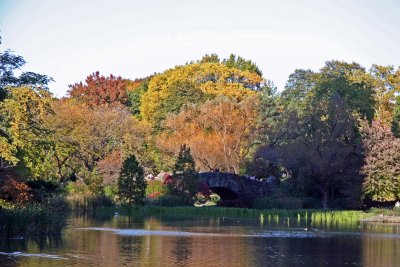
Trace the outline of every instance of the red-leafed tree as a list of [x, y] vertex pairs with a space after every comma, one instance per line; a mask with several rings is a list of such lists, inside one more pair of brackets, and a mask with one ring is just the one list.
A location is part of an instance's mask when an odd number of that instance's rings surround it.
[[84, 102], [90, 106], [109, 105], [119, 102], [120, 103], [125, 104], [127, 100], [127, 86], [126, 81], [119, 76], [117, 77], [111, 74], [109, 77], [105, 77], [98, 72], [96, 72], [86, 77], [85, 84], [81, 82], [69, 85], [70, 90], [68, 92], [70, 96]]

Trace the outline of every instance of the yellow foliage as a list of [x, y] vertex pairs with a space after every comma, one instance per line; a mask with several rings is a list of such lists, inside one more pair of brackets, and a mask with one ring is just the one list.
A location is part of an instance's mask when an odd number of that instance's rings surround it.
[[[159, 112], [165, 112], [162, 108], [168, 105], [174, 105], [171, 95], [178, 93], [171, 89], [177, 84], [182, 83], [189, 84], [200, 93], [205, 95], [205, 99], [211, 99], [222, 95], [240, 101], [258, 92], [251, 90], [255, 88], [262, 82], [262, 77], [252, 72], [231, 68], [219, 63], [196, 63], [188, 65], [181, 66], [168, 70], [161, 74], [154, 76], [149, 83], [148, 91], [142, 96], [141, 107], [141, 113], [143, 120], [148, 122], [154, 126], [160, 123], [159, 118], [163, 116], [160, 116]], [[171, 101], [171, 103], [166, 103], [166, 101]], [[190, 103], [190, 98], [187, 102]]]
[[27, 87], [22, 87], [18, 88], [10, 88], [10, 97], [0, 103], [0, 116], [3, 120], [3, 128], [8, 137], [8, 139], [1, 137], [0, 142], [0, 157], [14, 164], [18, 162], [18, 159], [14, 156], [18, 149], [23, 149], [29, 147], [34, 143], [42, 141], [44, 129], [42, 127], [42, 120], [46, 113], [51, 112], [50, 105], [52, 100], [50, 94], [45, 91], [37, 91]]

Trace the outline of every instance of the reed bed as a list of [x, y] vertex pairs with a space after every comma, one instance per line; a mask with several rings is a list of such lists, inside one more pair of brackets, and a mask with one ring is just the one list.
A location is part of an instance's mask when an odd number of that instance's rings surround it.
[[65, 228], [67, 215], [65, 212], [55, 211], [51, 206], [34, 205], [30, 205], [25, 207], [14, 207], [0, 210], [0, 236], [5, 237], [43, 236], [50, 236], [61, 235], [62, 229]]
[[139, 215], [182, 216], [208, 216], [212, 217], [253, 218], [259, 219], [261, 224], [273, 222], [277, 224], [283, 223], [295, 225], [306, 224], [320, 227], [349, 226], [355, 226], [360, 220], [374, 216], [372, 214], [361, 211], [344, 211], [322, 210], [309, 210], [305, 209], [299, 210], [287, 210], [279, 209], [263, 210], [239, 208], [211, 207], [188, 207], [190, 206], [174, 207], [145, 206], [141, 207], [121, 208], [119, 211], [123, 214], [125, 213]]

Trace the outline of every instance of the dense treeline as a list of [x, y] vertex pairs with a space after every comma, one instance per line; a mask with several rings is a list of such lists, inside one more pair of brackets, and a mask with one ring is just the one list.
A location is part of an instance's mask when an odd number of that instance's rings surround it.
[[[112, 75], [104, 76], [97, 72], [89, 75], [86, 80], [69, 86], [68, 96], [61, 99], [54, 98], [47, 88], [52, 78], [31, 72], [15, 77], [13, 72], [25, 64], [24, 59], [8, 50], [0, 54], [0, 197], [3, 203], [25, 203], [33, 201], [34, 195], [29, 183], [51, 184], [66, 195], [102, 196], [123, 202], [142, 204], [145, 190], [148, 198], [179, 196], [186, 203], [207, 198], [209, 194], [204, 186], [196, 184], [197, 171], [216, 171], [233, 172], [263, 180], [273, 176], [278, 178], [267, 199], [258, 201], [269, 207], [315, 208], [319, 207], [358, 208], [372, 201], [383, 203], [400, 200], [400, 68], [374, 65], [368, 70], [356, 63], [329, 61], [318, 71], [299, 69], [291, 74], [283, 91], [278, 92], [272, 82], [264, 78], [259, 67], [253, 62], [234, 55], [222, 60], [216, 55], [206, 55], [200, 60], [188, 63], [145, 78], [131, 80]], [[172, 177], [157, 181], [142, 182], [143, 176], [156, 175], [162, 171], [172, 173]]]

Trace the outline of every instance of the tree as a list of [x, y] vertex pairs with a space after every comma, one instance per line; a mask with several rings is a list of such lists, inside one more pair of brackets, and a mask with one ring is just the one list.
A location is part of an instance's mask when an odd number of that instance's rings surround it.
[[46, 168], [45, 164], [48, 150], [51, 144], [48, 140], [50, 132], [43, 124], [43, 120], [45, 116], [52, 113], [51, 106], [51, 98], [49, 93], [44, 90], [36, 90], [26, 87], [11, 88], [9, 97], [0, 103], [0, 157], [1, 167], [18, 164], [19, 167], [28, 169], [31, 174], [35, 177], [39, 176], [42, 170]]
[[127, 93], [128, 101], [127, 105], [128, 105], [133, 115], [138, 118], [141, 118], [140, 111], [140, 107], [141, 103], [142, 95], [147, 92], [148, 88], [149, 80], [147, 79], [140, 83], [136, 85], [136, 84], [132, 85], [128, 85], [128, 89]]
[[207, 55], [209, 54], [205, 54], [201, 59], [196, 62], [199, 63], [220, 63], [220, 59], [218, 55], [213, 53], [214, 54]]
[[394, 108], [392, 121], [391, 126], [393, 135], [399, 138], [400, 136], [400, 95], [396, 97], [395, 107]]
[[393, 120], [394, 113], [396, 100], [396, 94], [400, 94], [400, 68], [395, 70], [393, 66], [380, 66], [373, 64], [369, 72], [370, 78], [370, 82], [373, 86], [375, 94], [375, 115], [374, 119], [379, 121], [386, 125], [390, 125]]
[[[221, 61], [218, 55], [214, 53], [210, 54], [206, 54], [199, 60], [195, 63], [221, 63], [229, 68], [233, 68], [241, 70], [246, 71], [252, 72], [260, 76], [262, 76], [262, 72], [258, 66], [253, 62], [251, 60], [247, 60], [241, 57], [242, 56], [237, 56], [233, 54], [230, 54], [228, 58], [224, 59]], [[189, 63], [193, 65], [193, 62]]]
[[[357, 135], [354, 129], [355, 122], [351, 114], [346, 110], [344, 102], [339, 95], [335, 95], [328, 104], [317, 107], [314, 111], [303, 118], [298, 118], [295, 113], [289, 117], [278, 134], [270, 134], [278, 137], [272, 143], [259, 149], [254, 159], [256, 161], [262, 159], [270, 162], [277, 166], [282, 166], [288, 170], [296, 181], [299, 187], [310, 191], [314, 188], [319, 190], [322, 201], [322, 207], [327, 208], [338, 194], [343, 197], [353, 196], [357, 199], [357, 188], [360, 188], [361, 178], [358, 174], [362, 164], [361, 148], [357, 140]], [[357, 200], [347, 200], [353, 202]]]
[[362, 128], [363, 142], [365, 149], [365, 164], [362, 169], [362, 173], [366, 176], [363, 186], [363, 190], [365, 197], [369, 198], [375, 201], [383, 202], [400, 200], [400, 138], [395, 137], [388, 126], [379, 121], [373, 121], [370, 125], [365, 121]]
[[311, 101], [312, 93], [313, 88], [315, 88], [316, 84], [315, 74], [312, 70], [295, 69], [294, 73], [290, 74], [289, 78], [285, 86], [285, 90], [281, 94], [281, 101], [285, 106], [287, 110], [294, 110], [300, 112], [304, 111], [308, 106]]
[[[242, 70], [249, 71], [255, 73], [260, 76], [262, 76], [262, 72], [258, 66], [250, 60], [246, 60], [240, 56], [237, 56], [233, 54], [230, 54], [230, 56], [222, 61], [223, 64], [230, 68], [234, 68]], [[212, 54], [211, 57], [215, 57]]]
[[54, 102], [53, 107], [54, 113], [45, 117], [45, 127], [53, 132], [49, 137], [53, 145], [52, 149], [47, 154], [51, 156], [52, 166], [51, 172], [61, 181], [65, 181], [72, 175], [85, 180], [91, 175], [94, 174], [102, 176], [102, 181], [106, 183], [117, 183], [114, 174], [120, 170], [119, 157], [123, 158], [130, 154], [134, 153], [138, 155], [140, 160], [146, 166], [147, 160], [142, 161], [142, 157], [146, 158], [145, 146], [146, 140], [146, 127], [144, 126], [133, 117], [127, 107], [120, 105], [94, 107], [90, 107], [74, 99], [65, 99]]
[[96, 72], [86, 77], [85, 84], [82, 83], [82, 82], [69, 85], [70, 90], [68, 92], [71, 97], [83, 102], [90, 106], [107, 105], [116, 104], [114, 103], [126, 104], [127, 100], [127, 88], [126, 81], [121, 78], [122, 77], [117, 77], [111, 74], [109, 77], [105, 77], [98, 72]]
[[[0, 54], [0, 102], [6, 98], [7, 92], [6, 87], [19, 87], [23, 86], [36, 87], [40, 87], [43, 89], [48, 90], [47, 85], [54, 80], [50, 77], [32, 72], [22, 72], [20, 76], [18, 77], [15, 76], [14, 72], [24, 66], [26, 63], [22, 56], [15, 55], [12, 51], [6, 50]], [[1, 43], [1, 36], [0, 38], [0, 45]]]
[[254, 96], [240, 102], [235, 100], [224, 97], [220, 97], [202, 104], [189, 106], [184, 109], [179, 113], [168, 118], [163, 125], [165, 130], [158, 139], [158, 144], [161, 149], [172, 155], [178, 150], [181, 145], [186, 144], [191, 147], [195, 159], [197, 164], [201, 170], [213, 170], [218, 169], [229, 172], [238, 173], [245, 159], [251, 152], [257, 139], [258, 96]]
[[185, 144], [180, 146], [180, 148], [173, 170], [173, 179], [169, 186], [172, 194], [181, 195], [184, 199], [185, 203], [191, 203], [193, 200], [193, 198], [197, 192], [197, 188], [198, 174], [195, 166], [195, 162], [192, 156], [190, 148]]
[[338, 94], [343, 100], [350, 111], [357, 114], [361, 117], [370, 120], [374, 117], [375, 100], [374, 98], [375, 94], [374, 87], [370, 77], [363, 67], [356, 63], [348, 63], [334, 60], [326, 62], [325, 66], [317, 72], [313, 72], [309, 70], [296, 70], [290, 77], [285, 89], [281, 94], [284, 105], [291, 109], [301, 113], [309, 113], [312, 108], [319, 105], [322, 102], [328, 103], [333, 95]]
[[118, 181], [118, 190], [121, 200], [129, 205], [143, 205], [145, 197], [146, 187], [147, 185], [144, 179], [144, 173], [143, 169], [139, 164], [134, 155], [132, 155], [124, 160]]
[[251, 95], [258, 94], [254, 90], [259, 90], [262, 80], [261, 76], [248, 71], [244, 71], [234, 68], [229, 68], [222, 64], [218, 63], [194, 63], [183, 66], [179, 66], [173, 69], [168, 70], [162, 74], [156, 75], [149, 81], [147, 92], [143, 94], [141, 100], [140, 113], [144, 121], [148, 122], [154, 128], [160, 127], [160, 123], [167, 117], [169, 113], [177, 113], [185, 105], [192, 103], [200, 103], [216, 97], [223, 95], [240, 101]]

